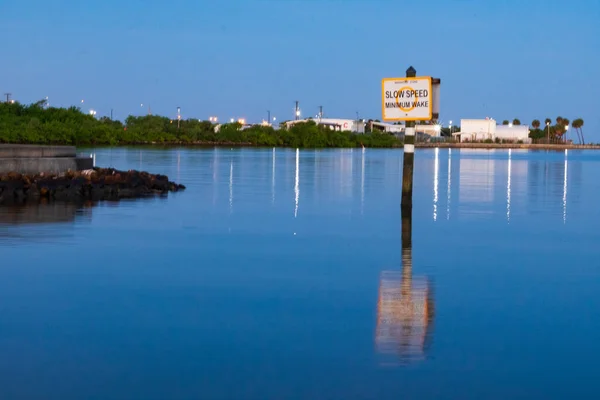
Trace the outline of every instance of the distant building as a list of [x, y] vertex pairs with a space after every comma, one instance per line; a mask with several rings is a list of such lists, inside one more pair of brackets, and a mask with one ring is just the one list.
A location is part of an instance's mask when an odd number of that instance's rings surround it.
[[310, 119], [294, 120], [284, 122], [287, 128], [299, 123], [306, 123], [310, 121], [314, 122], [319, 125], [329, 126], [332, 130], [341, 131], [348, 131], [361, 133], [365, 133], [365, 121], [361, 120], [353, 119], [345, 119], [323, 118], [318, 118], [314, 119]]
[[457, 137], [460, 142], [473, 142], [489, 140], [495, 141], [497, 140], [511, 141], [515, 142], [520, 141], [524, 143], [530, 143], [529, 132], [529, 126], [525, 125], [498, 125], [494, 119], [490, 118], [484, 119], [461, 119], [461, 124], [460, 131], [453, 133], [453, 136]]
[[[313, 119], [292, 120], [281, 123], [288, 128], [299, 123], [304, 123], [312, 121], [320, 125], [329, 126], [332, 130], [341, 131], [348, 131], [358, 133], [364, 133], [369, 131], [373, 132], [377, 131], [384, 132], [400, 137], [404, 135], [405, 128], [405, 124], [395, 124], [375, 121], [371, 120], [367, 121], [359, 119], [354, 119], [317, 118]], [[415, 126], [416, 133], [424, 137], [436, 137], [440, 136], [441, 127], [437, 125], [424, 124], [420, 124]]]
[[528, 125], [511, 125], [497, 125], [496, 128], [495, 138], [498, 138], [502, 140], [517, 141], [523, 141], [523, 143], [531, 143], [531, 139], [529, 137], [530, 130]]
[[368, 121], [371, 125], [371, 130], [373, 131], [377, 131], [390, 133], [395, 134], [400, 134], [404, 132], [404, 125], [391, 124], [389, 123], [373, 121]]

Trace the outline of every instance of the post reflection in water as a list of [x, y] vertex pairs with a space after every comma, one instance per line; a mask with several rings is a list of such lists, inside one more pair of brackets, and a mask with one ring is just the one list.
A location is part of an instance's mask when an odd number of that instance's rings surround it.
[[402, 271], [383, 271], [381, 275], [377, 309], [377, 318], [375, 338], [377, 352], [386, 358], [390, 357], [393, 359], [384, 361], [385, 365], [404, 364], [424, 359], [432, 335], [434, 312], [434, 305], [433, 292], [427, 277], [421, 276], [413, 277], [412, 264], [412, 213], [402, 211]]
[[300, 158], [300, 154], [299, 149], [296, 149], [296, 155], [295, 176], [295, 183], [294, 187], [295, 197], [295, 204], [294, 217], [296, 218], [298, 214], [299, 200], [299, 195], [300, 191], [299, 184], [299, 172]]
[[434, 181], [433, 204], [433, 220], [437, 222], [437, 209], [438, 197], [439, 175], [439, 148], [435, 147], [434, 170]]
[[564, 172], [563, 193], [563, 223], [566, 224], [567, 212], [567, 194], [568, 172], [568, 151], [569, 150], [565, 149], [564, 164]]

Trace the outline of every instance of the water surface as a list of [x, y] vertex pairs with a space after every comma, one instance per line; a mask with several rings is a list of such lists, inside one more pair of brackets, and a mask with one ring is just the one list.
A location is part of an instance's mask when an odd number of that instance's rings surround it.
[[[413, 220], [400, 220], [401, 150], [190, 149], [95, 149], [98, 165], [163, 173], [189, 189], [161, 198], [81, 206], [58, 204], [0, 209], [0, 399], [414, 399], [597, 398], [600, 388], [597, 378], [600, 291], [598, 210], [600, 153], [502, 150], [418, 150], [416, 155]], [[410, 242], [402, 234], [403, 224], [412, 223]]]

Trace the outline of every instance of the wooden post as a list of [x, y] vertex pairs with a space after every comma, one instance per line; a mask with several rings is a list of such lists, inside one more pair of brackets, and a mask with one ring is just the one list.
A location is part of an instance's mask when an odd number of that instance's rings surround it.
[[[402, 210], [412, 211], [413, 178], [415, 138], [415, 121], [406, 121], [405, 126], [404, 145], [403, 168], [402, 196], [401, 203]], [[407, 69], [406, 74], [407, 78], [416, 76], [416, 71], [412, 66]]]

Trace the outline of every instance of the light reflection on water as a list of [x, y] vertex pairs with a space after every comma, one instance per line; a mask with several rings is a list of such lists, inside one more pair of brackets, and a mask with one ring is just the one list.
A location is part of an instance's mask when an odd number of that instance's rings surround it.
[[600, 234], [597, 229], [600, 153], [453, 149], [417, 150], [415, 158], [414, 210], [410, 220], [400, 215], [402, 152], [394, 150], [200, 149], [96, 149], [97, 164], [163, 173], [189, 189], [163, 198], [99, 204], [92, 207], [56, 205], [0, 209], [0, 355], [0, 398], [111, 398], [118, 392], [125, 398], [407, 398], [513, 398], [524, 392], [536, 398], [582, 397], [599, 388], [589, 371], [600, 352], [596, 339], [600, 324], [595, 315], [600, 305], [600, 281], [596, 247]]

